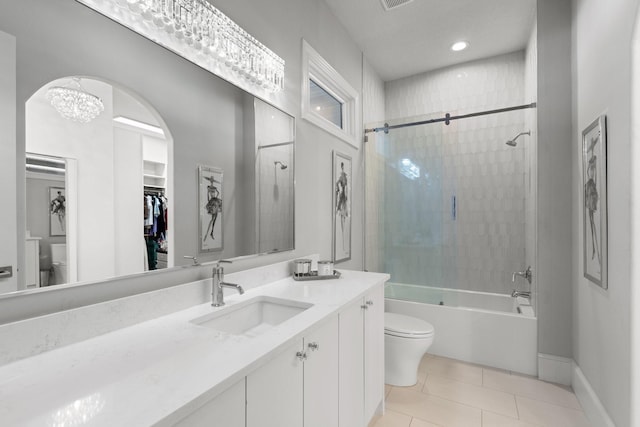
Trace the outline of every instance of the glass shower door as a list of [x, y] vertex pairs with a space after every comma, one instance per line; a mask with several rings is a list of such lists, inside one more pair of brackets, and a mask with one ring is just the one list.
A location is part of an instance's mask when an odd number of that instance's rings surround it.
[[[369, 134], [369, 140], [366, 144], [366, 229], [367, 239], [365, 265], [367, 270], [386, 272], [392, 276], [389, 282], [438, 287], [446, 286], [444, 274], [445, 236], [443, 224], [446, 217], [451, 214], [451, 207], [443, 190], [443, 128], [439, 125], [402, 128], [383, 133]], [[415, 120], [427, 120], [432, 117], [421, 116]]]

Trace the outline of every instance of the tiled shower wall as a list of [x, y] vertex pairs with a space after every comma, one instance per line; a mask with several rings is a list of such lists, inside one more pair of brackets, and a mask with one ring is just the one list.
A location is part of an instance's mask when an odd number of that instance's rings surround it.
[[[386, 162], [383, 182], [378, 187], [386, 189], [379, 201], [385, 214], [384, 245], [381, 261], [394, 281], [490, 292], [510, 293], [512, 289], [511, 274], [526, 264], [526, 222], [529, 158], [525, 153], [531, 143], [528, 136], [519, 137], [517, 147], [508, 147], [505, 142], [521, 132], [528, 130], [524, 110], [453, 121], [449, 126], [439, 123], [389, 132], [383, 147], [377, 150]], [[525, 96], [525, 52], [517, 52], [389, 82], [385, 84], [386, 116], [390, 123], [407, 122], [442, 116], [449, 112], [452, 116], [530, 103]], [[420, 169], [420, 178], [410, 179], [400, 173], [402, 159], [408, 159]], [[453, 196], [457, 206], [455, 219], [452, 212]]]
[[[382, 143], [383, 137], [375, 133], [366, 134], [367, 141], [362, 145], [365, 152], [365, 225], [364, 269], [368, 271], [384, 272], [382, 262], [384, 256], [385, 238], [383, 226], [385, 222], [384, 213], [380, 207], [384, 198], [383, 192], [377, 190], [384, 181], [383, 177], [385, 161], [384, 157], [378, 154], [377, 147]], [[385, 102], [384, 83], [369, 63], [364, 59], [363, 64], [363, 121], [365, 128], [372, 128], [380, 126], [384, 123], [385, 115]]]
[[[263, 146], [258, 149], [258, 207], [259, 211], [258, 238], [258, 252], [261, 253], [292, 248], [294, 244], [290, 226], [293, 222], [293, 208], [294, 186], [293, 173], [293, 143], [285, 145]], [[288, 166], [282, 170], [281, 164]]]

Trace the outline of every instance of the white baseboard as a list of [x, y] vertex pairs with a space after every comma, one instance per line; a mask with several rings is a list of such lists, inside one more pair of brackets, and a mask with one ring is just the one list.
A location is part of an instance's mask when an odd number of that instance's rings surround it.
[[572, 387], [587, 417], [594, 426], [609, 427], [615, 427], [615, 425], [609, 416], [606, 410], [595, 392], [577, 364], [573, 361], [572, 378]]
[[538, 376], [540, 380], [571, 386], [583, 409], [587, 418], [591, 421], [592, 425], [600, 427], [616, 427], [611, 419], [596, 393], [576, 362], [572, 359], [551, 355], [538, 353]]
[[574, 363], [573, 359], [551, 355], [538, 353], [538, 378], [544, 381], [570, 386], [572, 383], [572, 371]]

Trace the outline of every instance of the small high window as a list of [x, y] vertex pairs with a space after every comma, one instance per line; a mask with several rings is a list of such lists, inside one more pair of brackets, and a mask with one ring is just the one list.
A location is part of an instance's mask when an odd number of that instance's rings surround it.
[[303, 40], [303, 56], [302, 117], [359, 149], [357, 134], [359, 119], [358, 109], [359, 101], [358, 94], [335, 69], [310, 46], [307, 42]]
[[339, 128], [343, 130], [343, 102], [334, 96], [311, 79], [309, 79], [310, 91], [310, 107], [318, 114], [334, 124]]

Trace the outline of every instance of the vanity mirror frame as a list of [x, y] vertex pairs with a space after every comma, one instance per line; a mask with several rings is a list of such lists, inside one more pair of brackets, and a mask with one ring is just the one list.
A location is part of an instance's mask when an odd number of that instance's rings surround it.
[[[133, 68], [128, 66], [133, 58], [125, 58], [120, 68], [124, 75], [119, 75], [113, 72], [113, 67], [102, 74], [96, 71], [105, 64], [105, 58], [98, 52], [87, 52], [88, 56], [86, 64], [82, 64], [84, 68], [80, 71], [72, 64], [83, 63], [79, 58], [67, 59], [77, 55], [86, 46], [92, 46], [97, 38], [104, 36], [106, 27], [110, 33], [117, 41], [105, 42], [110, 46], [117, 44], [128, 46], [123, 40], [132, 40], [135, 45], [126, 55], [130, 57], [136, 56], [136, 51], [143, 47], [149, 48], [151, 42], [97, 13], [76, 2], [66, 2], [61, 4], [57, 1], [55, 5], [44, 4], [39, 7], [44, 10], [35, 18], [41, 20], [43, 16], [51, 15], [50, 19], [55, 20], [59, 17], [69, 14], [68, 20], [72, 20], [74, 15], [81, 14], [83, 19], [74, 20], [78, 22], [78, 29], [73, 28], [62, 31], [66, 36], [97, 27], [98, 36], [89, 32], [85, 40], [74, 41], [71, 45], [63, 43], [58, 43], [61, 47], [52, 54], [60, 56], [59, 61], [51, 70], [30, 72], [16, 75], [17, 117], [16, 159], [19, 165], [23, 164], [25, 159], [24, 144], [24, 135], [26, 122], [25, 115], [25, 102], [45, 82], [54, 80], [63, 76], [76, 75], [93, 76], [107, 82], [113, 82], [117, 81], [116, 85], [128, 88], [136, 86], [131, 84]], [[156, 288], [170, 286], [186, 280], [198, 280], [202, 278], [202, 274], [198, 273], [199, 269], [192, 273], [185, 274], [184, 266], [177, 266], [171, 269], [141, 272], [129, 275], [94, 281], [79, 282], [71, 284], [48, 288], [41, 288], [30, 290], [20, 290], [0, 295], [0, 300], [17, 299], [38, 294], [50, 294], [55, 291], [62, 293], [66, 290], [73, 289], [77, 290], [82, 287], [95, 290], [104, 283], [116, 284], [140, 277], [152, 277], [156, 283], [152, 285], [141, 285], [137, 290], [128, 290], [129, 294], [142, 292], [151, 287]], [[162, 60], [167, 61], [167, 54], [172, 58], [170, 68], [177, 69], [191, 68], [187, 71], [193, 74], [202, 73], [203, 69], [193, 64], [182, 61], [180, 57], [157, 45], [151, 55], [155, 61]], [[167, 118], [162, 110], [167, 105], [157, 105], [158, 94], [149, 95], [149, 87], [142, 90], [136, 89], [136, 94], [153, 106], [165, 121], [176, 122], [176, 117]], [[24, 256], [19, 255], [24, 252], [25, 222], [24, 218], [18, 218], [17, 239], [18, 265], [22, 271], [25, 261]], [[278, 96], [270, 96], [271, 100], [249, 93], [254, 99], [259, 99], [291, 118], [292, 135], [295, 142], [296, 124], [296, 117], [275, 104], [274, 101], [284, 100]], [[238, 87], [227, 81], [207, 72], [209, 82], [219, 80], [213, 86], [229, 85], [230, 89], [222, 90], [220, 103], [230, 97], [228, 92], [239, 91], [247, 95], [246, 90]], [[115, 294], [110, 291], [98, 292], [99, 296], [91, 297], [85, 292], [73, 303], [78, 306], [83, 305], [79, 301], [84, 299], [91, 302], [112, 298], [105, 296], [109, 294], [121, 296], [121, 294]], [[25, 189], [25, 171], [16, 170], [18, 201], [23, 200]], [[19, 40], [26, 35], [26, 30], [21, 30], [19, 24], [14, 27], [8, 25], [2, 29]], [[16, 49], [19, 58], [21, 48], [28, 52], [21, 54], [30, 56], [28, 62], [36, 62], [33, 58], [33, 41], [31, 40]], [[295, 197], [292, 198], [294, 219], [291, 225], [291, 232], [293, 236], [293, 247], [284, 249], [276, 252], [290, 252], [295, 250]], [[231, 258], [246, 260], [260, 257], [266, 253], [274, 253], [274, 250], [262, 253], [239, 254]], [[37, 38], [53, 25], [49, 24], [36, 30], [32, 38]], [[175, 255], [176, 265], [180, 262], [187, 262], [182, 260], [183, 251], [176, 250]], [[53, 44], [64, 39], [64, 35], [55, 34]], [[164, 70], [158, 70], [159, 78], [171, 72]], [[22, 10], [16, 13], [17, 6], [8, 14], [23, 14]], [[23, 281], [22, 272], [17, 274], [19, 284]], [[173, 123], [167, 123], [167, 127], [173, 131]], [[206, 265], [215, 259], [208, 259], [201, 265]], [[172, 134], [173, 140], [179, 143], [176, 134]], [[295, 175], [292, 179], [295, 196]], [[204, 78], [199, 75], [200, 85]], [[174, 181], [174, 185], [185, 186]], [[33, 312], [38, 312], [39, 308], [34, 308]], [[226, 257], [226, 254], [214, 254]], [[195, 250], [189, 255], [196, 255]], [[48, 313], [56, 310], [47, 309]], [[17, 63], [20, 69], [20, 58]], [[33, 304], [39, 305], [34, 299]], [[295, 160], [295, 145], [293, 154]], [[175, 95], [175, 89], [171, 91]], [[167, 95], [168, 99], [173, 95]], [[193, 221], [190, 217], [187, 221]]]

